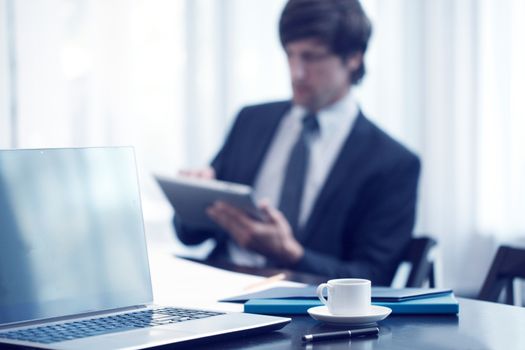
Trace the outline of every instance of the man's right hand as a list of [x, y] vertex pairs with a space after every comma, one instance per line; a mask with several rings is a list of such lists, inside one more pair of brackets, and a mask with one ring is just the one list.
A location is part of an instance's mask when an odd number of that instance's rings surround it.
[[215, 172], [213, 168], [211, 167], [205, 167], [207, 168], [195, 169], [190, 169], [180, 170], [179, 173], [180, 176], [195, 178], [205, 179], [212, 180], [210, 179], [215, 179]]

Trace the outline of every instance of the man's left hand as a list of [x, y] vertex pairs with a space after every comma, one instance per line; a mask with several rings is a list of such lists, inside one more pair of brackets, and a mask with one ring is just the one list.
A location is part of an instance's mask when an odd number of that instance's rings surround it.
[[241, 210], [234, 207], [220, 201], [215, 203], [207, 209], [208, 216], [229, 233], [239, 246], [252, 250], [285, 265], [290, 265], [295, 263], [304, 255], [304, 250], [301, 245], [295, 238], [288, 222], [282, 213], [265, 202], [261, 203], [260, 208], [268, 219], [264, 222], [259, 221], [250, 217]]

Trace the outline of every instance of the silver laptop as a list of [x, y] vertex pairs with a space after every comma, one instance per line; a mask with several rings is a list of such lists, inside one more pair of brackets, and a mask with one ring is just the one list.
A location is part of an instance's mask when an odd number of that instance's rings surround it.
[[128, 147], [109, 148], [46, 149], [40, 150], [0, 150], [0, 347], [5, 343], [47, 349], [137, 349], [176, 343], [186, 344], [224, 335], [253, 333], [278, 329], [290, 322], [288, 318], [238, 313], [224, 313], [156, 306], [152, 304], [152, 291], [135, 161], [133, 149]]

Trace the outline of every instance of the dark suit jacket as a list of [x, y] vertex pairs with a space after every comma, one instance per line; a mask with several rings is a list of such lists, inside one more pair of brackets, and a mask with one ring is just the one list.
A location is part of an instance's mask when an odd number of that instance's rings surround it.
[[[371, 279], [374, 284], [389, 285], [411, 236], [414, 223], [418, 181], [420, 166], [419, 158], [390, 137], [371, 122], [360, 112], [355, 124], [342, 149], [317, 198], [310, 216], [303, 231], [297, 238], [305, 248], [305, 255], [295, 266], [286, 266], [296, 270], [324, 275], [329, 278], [356, 277]], [[212, 163], [218, 179], [245, 184], [253, 185], [270, 144], [282, 118], [291, 106], [291, 102], [277, 102], [247, 107], [241, 110], [224, 145]], [[184, 244], [197, 244], [212, 236], [217, 239], [217, 245], [213, 255], [223, 257], [227, 254], [226, 243], [228, 235], [223, 232], [197, 232], [189, 230], [175, 220], [178, 236]]]

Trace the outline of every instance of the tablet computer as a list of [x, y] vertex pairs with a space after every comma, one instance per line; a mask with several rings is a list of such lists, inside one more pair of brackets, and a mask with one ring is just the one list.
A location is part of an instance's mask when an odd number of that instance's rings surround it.
[[245, 211], [248, 215], [255, 219], [263, 221], [265, 220], [263, 213], [258, 208], [254, 200], [252, 188], [246, 185], [216, 180], [200, 179], [185, 177], [176, 177], [172, 178], [160, 176], [154, 176], [160, 186], [182, 224], [193, 229], [203, 229], [216, 230], [220, 228], [214, 221], [210, 219], [206, 213], [206, 209], [215, 202], [220, 200]]

